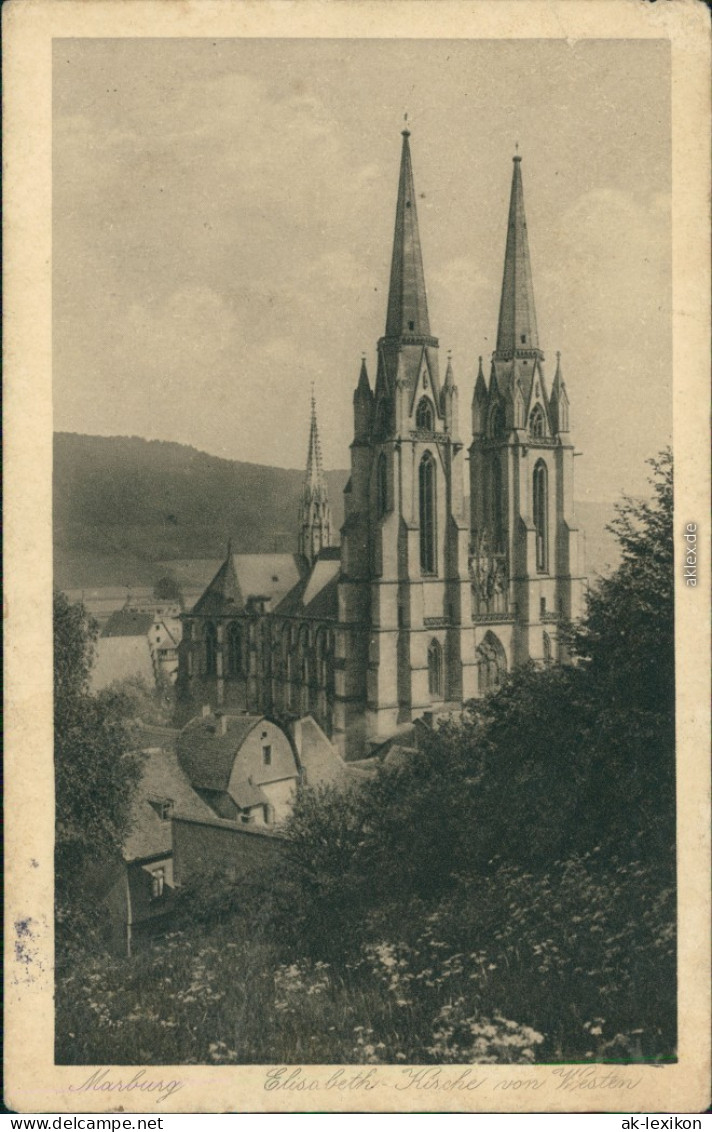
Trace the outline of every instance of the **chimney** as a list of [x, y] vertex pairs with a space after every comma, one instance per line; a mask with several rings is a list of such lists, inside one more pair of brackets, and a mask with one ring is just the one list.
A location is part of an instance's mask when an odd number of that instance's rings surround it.
[[228, 722], [227, 715], [223, 712], [215, 712], [217, 723], [216, 733], [221, 736], [225, 736], [227, 734], [228, 726]]

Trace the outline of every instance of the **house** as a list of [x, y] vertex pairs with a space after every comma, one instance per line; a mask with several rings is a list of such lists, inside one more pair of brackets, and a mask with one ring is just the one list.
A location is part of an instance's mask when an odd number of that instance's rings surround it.
[[293, 722], [292, 735], [262, 715], [215, 713], [207, 709], [179, 731], [166, 728], [142, 727], [142, 739], [157, 745], [145, 748], [142, 776], [134, 799], [130, 830], [124, 844], [122, 862], [109, 884], [108, 903], [114, 949], [130, 955], [133, 948], [169, 925], [175, 891], [197, 876], [222, 873], [234, 882], [266, 884], [279, 863], [285, 844], [279, 825], [289, 818], [298, 782], [343, 786], [362, 779], [365, 773], [355, 766], [347, 766], [314, 720], [307, 718]]

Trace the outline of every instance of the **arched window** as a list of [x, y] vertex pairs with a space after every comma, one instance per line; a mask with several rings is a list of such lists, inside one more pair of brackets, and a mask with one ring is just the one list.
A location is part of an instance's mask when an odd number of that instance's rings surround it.
[[545, 418], [543, 410], [540, 404], [536, 404], [530, 413], [529, 422], [529, 430], [531, 438], [543, 438], [545, 435]]
[[442, 649], [440, 644], [436, 639], [432, 639], [428, 648], [428, 685], [429, 695], [435, 699], [443, 699], [443, 664]]
[[502, 475], [499, 452], [495, 451], [492, 467], [492, 511], [493, 549], [497, 552], [501, 552], [504, 548], [503, 494]]
[[436, 570], [436, 473], [435, 462], [430, 452], [426, 452], [421, 461], [419, 469], [419, 507], [420, 529], [420, 560], [421, 572], [425, 574], [434, 574]]
[[227, 649], [228, 671], [229, 675], [236, 676], [240, 674], [242, 667], [242, 635], [240, 626], [237, 622], [233, 622], [229, 625], [227, 637]]
[[551, 640], [549, 636], [546, 632], [543, 632], [543, 661], [545, 666], [550, 666], [553, 661]]
[[208, 622], [205, 627], [205, 669], [206, 675], [217, 675], [217, 630], [215, 624]]
[[481, 695], [494, 690], [501, 684], [503, 677], [507, 670], [506, 654], [500, 640], [489, 630], [477, 650], [479, 681], [479, 690]]
[[506, 419], [503, 405], [499, 402], [495, 407], [490, 418], [490, 434], [493, 439], [504, 439], [506, 435]]
[[379, 518], [383, 517], [386, 513], [388, 509], [388, 474], [387, 461], [385, 453], [381, 453], [378, 459], [377, 468], [377, 509]]
[[534, 468], [533, 481], [533, 518], [535, 530], [536, 548], [536, 568], [539, 573], [548, 573], [548, 475], [546, 465], [541, 459]]
[[428, 431], [433, 431], [434, 425], [434, 419], [433, 406], [431, 400], [427, 397], [423, 397], [418, 404], [416, 412], [416, 428]]

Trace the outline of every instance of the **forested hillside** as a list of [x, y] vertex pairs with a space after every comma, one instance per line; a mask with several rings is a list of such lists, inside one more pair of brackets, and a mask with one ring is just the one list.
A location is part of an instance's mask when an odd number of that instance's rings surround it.
[[[296, 550], [296, 523], [303, 470], [283, 469], [218, 458], [184, 445], [129, 437], [101, 437], [57, 432], [54, 439], [54, 510], [55, 582], [61, 588], [126, 585], [153, 585], [157, 579], [157, 564], [175, 559], [221, 558], [229, 536], [237, 553]], [[585, 537], [587, 572], [592, 577], [618, 564], [616, 540], [604, 529], [611, 518], [612, 506], [601, 502], [578, 502], [577, 516]], [[335, 531], [343, 522], [343, 490], [349, 475], [345, 469], [326, 472]]]

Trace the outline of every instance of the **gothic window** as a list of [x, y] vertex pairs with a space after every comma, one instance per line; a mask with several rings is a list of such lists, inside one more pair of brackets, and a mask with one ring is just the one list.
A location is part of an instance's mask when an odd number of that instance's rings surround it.
[[206, 675], [212, 676], [217, 674], [217, 631], [216, 626], [211, 622], [207, 622], [205, 629], [205, 669]]
[[434, 574], [436, 570], [436, 473], [435, 462], [430, 452], [426, 452], [421, 461], [419, 469], [419, 507], [420, 529], [420, 565], [422, 574]]
[[378, 459], [377, 468], [377, 503], [378, 517], [381, 518], [385, 515], [388, 509], [388, 477], [387, 460], [385, 454], [381, 453]]
[[506, 435], [506, 421], [504, 409], [501, 403], [498, 403], [493, 410], [490, 420], [490, 434], [493, 439], [504, 439]]
[[499, 687], [507, 670], [506, 654], [500, 641], [492, 632], [488, 631], [477, 651], [479, 683], [479, 690], [482, 695]]
[[534, 469], [533, 480], [533, 517], [535, 530], [536, 548], [536, 568], [539, 573], [548, 573], [548, 475], [545, 463], [539, 460]]
[[494, 548], [495, 552], [501, 552], [504, 547], [503, 495], [502, 474], [499, 454], [495, 452], [492, 468], [492, 524]]
[[432, 403], [428, 397], [423, 397], [418, 404], [416, 412], [416, 428], [428, 431], [433, 431], [434, 425], [434, 416]]
[[229, 676], [237, 676], [241, 671], [242, 664], [241, 659], [242, 637], [240, 625], [236, 622], [232, 622], [229, 626], [227, 635], [228, 669]]
[[532, 410], [529, 419], [529, 431], [532, 438], [543, 438], [545, 435], [545, 419], [543, 410], [540, 404], [536, 404]]
[[543, 636], [543, 659], [545, 666], [549, 667], [552, 663], [552, 649], [551, 640], [548, 634], [544, 631]]
[[433, 639], [428, 648], [428, 685], [429, 695], [434, 699], [443, 699], [443, 666], [442, 649], [440, 644], [437, 640]]

